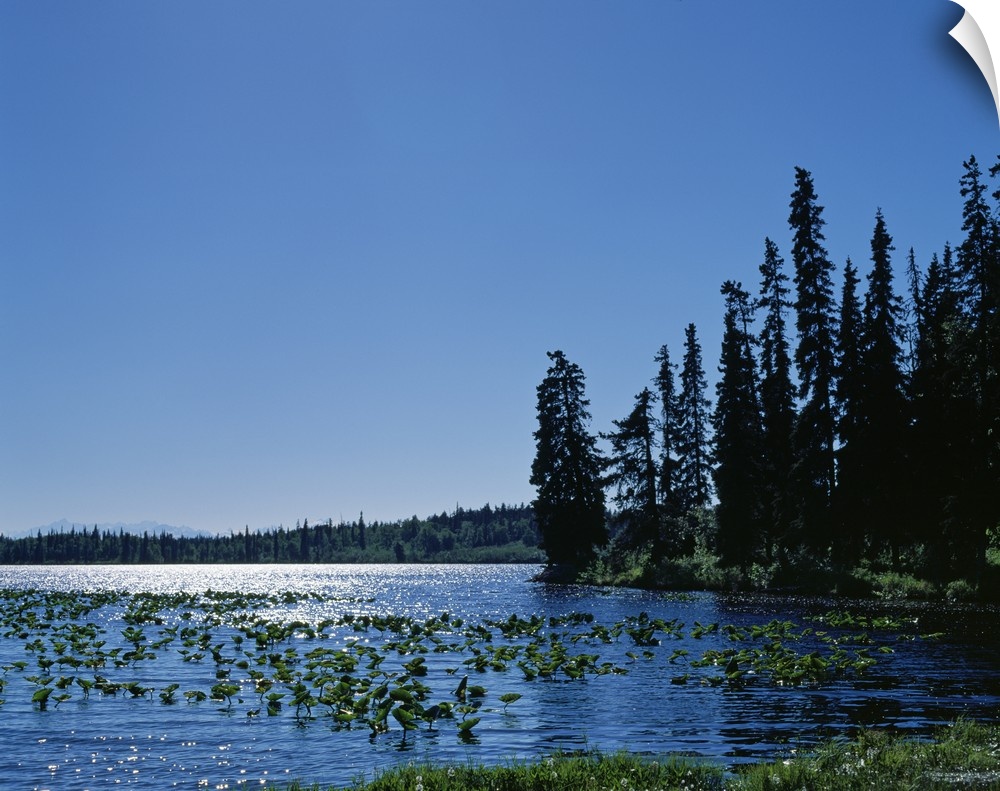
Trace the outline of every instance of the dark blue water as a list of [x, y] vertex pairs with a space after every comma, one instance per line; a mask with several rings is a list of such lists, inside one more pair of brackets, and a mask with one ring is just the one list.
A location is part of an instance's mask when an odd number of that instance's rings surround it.
[[[462, 674], [488, 689], [471, 742], [461, 740], [453, 720], [406, 735], [393, 720], [391, 731], [372, 737], [366, 726], [340, 731], [323, 715], [301, 724], [287, 711], [277, 717], [246, 716], [261, 705], [252, 692], [241, 693], [230, 708], [209, 700], [165, 706], [154, 693], [140, 698], [79, 694], [42, 712], [32, 703], [27, 671], [7, 670], [0, 708], [0, 777], [16, 778], [17, 788], [92, 789], [119, 786], [142, 788], [250, 788], [291, 778], [344, 786], [400, 761], [499, 762], [512, 758], [529, 758], [557, 749], [594, 749], [699, 755], [726, 765], [769, 756], [864, 726], [879, 726], [918, 735], [960, 716], [994, 720], [1000, 712], [1000, 617], [994, 608], [728, 596], [549, 586], [529, 581], [539, 568], [532, 566], [397, 566], [1, 567], [0, 587], [49, 590], [315, 592], [325, 597], [261, 612], [269, 619], [312, 623], [350, 613], [395, 614], [424, 619], [447, 612], [471, 624], [535, 614], [549, 618], [580, 612], [609, 627], [641, 615], [685, 624], [678, 635], [644, 648], [623, 634], [613, 643], [571, 638], [594, 625], [546, 627], [543, 632], [558, 632], [571, 651], [595, 654], [625, 672], [527, 681], [513, 662], [507, 671], [478, 673], [461, 664], [471, 653], [426, 653], [431, 702], [447, 700]], [[816, 683], [779, 685], [752, 675], [739, 684], [708, 684], [722, 670], [690, 664], [705, 652], [735, 645], [720, 629], [696, 637], [695, 623], [732, 625], [747, 629], [776, 619], [836, 634], [810, 618], [833, 609], [870, 617], [889, 615], [898, 623], [891, 629], [870, 629], [871, 655], [879, 661], [862, 674]], [[114, 670], [120, 680], [135, 680], [156, 690], [177, 682], [181, 689], [208, 689], [215, 681], [214, 664], [183, 662], [175, 647], [167, 647], [152, 661]], [[316, 645], [339, 647], [360, 635], [344, 628], [321, 641], [296, 636], [286, 645], [304, 654]], [[104, 628], [109, 645], [122, 644], [120, 611], [111, 607], [86, 617]], [[386, 655], [381, 669], [394, 669], [411, 657], [382, 649], [391, 636], [369, 631], [359, 638]], [[0, 638], [0, 665], [27, 659], [24, 639]], [[815, 635], [795, 639], [795, 651], [828, 650]], [[523, 696], [505, 710], [498, 697], [506, 692]], [[217, 634], [229, 642], [235, 632], [222, 625]], [[505, 642], [499, 631], [491, 629], [494, 646]]]

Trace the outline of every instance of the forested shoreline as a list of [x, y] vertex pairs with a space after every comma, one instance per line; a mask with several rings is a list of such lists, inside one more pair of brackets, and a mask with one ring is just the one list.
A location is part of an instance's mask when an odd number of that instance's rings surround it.
[[457, 508], [450, 514], [444, 512], [421, 519], [414, 516], [405, 520], [366, 523], [363, 514], [355, 521], [334, 523], [332, 519], [311, 525], [306, 518], [292, 528], [277, 527], [261, 532], [245, 531], [216, 536], [176, 537], [168, 533], [135, 535], [124, 531], [99, 531], [97, 527], [44, 532], [29, 537], [11, 538], [0, 536], [0, 564], [152, 564], [175, 563], [376, 563], [399, 562], [541, 562], [536, 523], [530, 506], [486, 505], [478, 509]]
[[[0, 536], [0, 563], [546, 562], [550, 580], [672, 588], [789, 589], [866, 594], [898, 587], [904, 594], [999, 597], [1000, 578], [1000, 189], [991, 192], [975, 156], [968, 158], [958, 181], [963, 238], [920, 261], [911, 247], [905, 255], [902, 279], [894, 273], [895, 244], [882, 208], [876, 208], [865, 280], [849, 257], [838, 272], [824, 247], [823, 214], [810, 171], [797, 167], [787, 222], [791, 235], [789, 273], [778, 243], [765, 236], [753, 289], [731, 279], [720, 285], [724, 329], [714, 399], [710, 399], [697, 327], [688, 323], [679, 367], [664, 344], [652, 356], [650, 383], [636, 395], [633, 410], [605, 432], [593, 433], [583, 371], [560, 350], [548, 352], [551, 364], [537, 391], [538, 429], [530, 479], [538, 494], [530, 506], [491, 506], [387, 523], [333, 522], [198, 538], [75, 530], [15, 539]], [[1000, 156], [988, 176], [1000, 175]]]
[[[895, 244], [882, 208], [875, 210], [868, 271], [863, 281], [850, 257], [838, 273], [824, 246], [824, 220], [811, 173], [797, 167], [787, 222], [791, 235], [789, 274], [778, 244], [764, 237], [755, 288], [731, 279], [721, 285], [724, 330], [713, 402], [710, 398], [696, 325], [687, 324], [678, 381], [666, 344], [656, 353], [650, 383], [636, 395], [634, 409], [607, 432], [592, 434], [583, 371], [560, 350], [547, 353], [552, 363], [538, 389], [538, 426], [531, 480], [538, 492], [534, 505], [552, 578], [669, 587], [791, 588], [868, 593], [878, 578], [891, 575], [958, 596], [998, 594], [996, 539], [1000, 506], [1000, 189], [991, 193], [975, 156], [964, 162], [959, 187], [963, 237], [920, 262], [911, 247], [903, 256], [903, 278], [893, 276]], [[989, 176], [1000, 174], [1000, 157]]]

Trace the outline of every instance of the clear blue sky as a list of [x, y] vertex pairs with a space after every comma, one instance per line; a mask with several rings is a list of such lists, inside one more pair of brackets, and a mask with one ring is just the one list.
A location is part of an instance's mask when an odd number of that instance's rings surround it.
[[655, 374], [654, 353], [665, 342], [679, 361], [685, 324], [697, 323], [710, 376], [717, 366], [722, 310], [719, 285], [731, 277], [756, 290], [765, 235], [775, 239], [790, 268], [788, 206], [796, 164], [811, 170], [827, 224], [827, 247], [839, 270], [849, 255], [865, 272], [877, 206], [895, 239], [898, 274], [912, 245], [922, 266], [960, 231], [962, 161], [974, 153], [987, 168], [1000, 150], [997, 114], [986, 82], [949, 32], [963, 12], [950, 0], [633, 0], [222, 2], [0, 2], [0, 531], [16, 531], [64, 518], [84, 522], [152, 520], [216, 531], [339, 518], [393, 519], [491, 503], [529, 501], [536, 386], [546, 372], [546, 350], [560, 348], [586, 372], [596, 431], [607, 430]]

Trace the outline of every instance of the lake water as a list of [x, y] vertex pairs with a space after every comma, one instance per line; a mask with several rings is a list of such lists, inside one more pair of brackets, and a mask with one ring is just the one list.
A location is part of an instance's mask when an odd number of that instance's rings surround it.
[[[185, 662], [175, 642], [156, 651], [157, 659], [113, 669], [117, 679], [138, 681], [154, 691], [142, 696], [85, 694], [70, 684], [71, 697], [42, 711], [32, 700], [35, 685], [12, 662], [36, 660], [27, 636], [9, 628], [0, 641], [5, 687], [0, 695], [0, 776], [25, 789], [170, 788], [252, 788], [293, 778], [340, 786], [401, 761], [493, 762], [530, 758], [556, 750], [592, 749], [697, 755], [727, 765], [770, 756], [864, 726], [883, 726], [918, 735], [959, 716], [993, 721], [1000, 712], [1000, 617], [995, 608], [697, 594], [689, 595], [546, 585], [530, 581], [538, 566], [334, 565], [304, 566], [0, 567], [0, 588], [68, 591], [314, 593], [320, 597], [278, 605], [261, 614], [272, 620], [316, 624], [354, 614], [410, 616], [421, 621], [446, 613], [465, 619], [464, 629], [516, 616], [546, 618], [538, 636], [575, 654], [600, 655], [589, 666], [616, 670], [573, 678], [563, 672], [529, 681], [513, 660], [506, 669], [477, 672], [471, 663], [481, 648], [470, 642], [462, 651], [426, 651], [424, 684], [432, 690], [425, 704], [451, 700], [459, 678], [486, 688], [471, 739], [461, 739], [455, 717], [406, 734], [391, 717], [389, 731], [374, 735], [364, 724], [343, 730], [317, 706], [312, 719], [295, 719], [289, 706], [278, 716], [249, 716], [262, 707], [251, 682], [236, 669], [230, 679], [240, 687], [230, 707], [211, 700], [164, 705], [156, 692], [175, 682], [181, 690], [210, 688], [217, 680], [213, 662]], [[832, 635], [851, 657], [868, 655], [878, 661], [863, 672], [817, 682], [779, 684], [753, 672], [730, 684], [720, 667], [697, 665], [704, 652], [768, 644], [768, 639], [750, 640], [750, 630], [776, 620], [786, 622], [786, 640], [798, 655], [834, 650]], [[356, 640], [385, 659], [379, 668], [395, 674], [415, 655], [397, 650], [398, 634], [327, 627], [320, 639], [298, 635], [274, 648], [305, 654], [316, 647], [341, 648]], [[640, 625], [658, 619], [673, 624], [673, 634], [656, 633], [657, 644], [642, 645], [623, 632], [609, 642], [594, 638], [594, 625]], [[832, 610], [895, 620], [888, 628], [848, 629], [809, 619]], [[110, 606], [85, 617], [101, 630], [108, 646], [125, 645], [120, 608]], [[486, 626], [481, 645], [526, 647], [525, 637], [505, 638], [495, 626]], [[216, 633], [232, 653], [234, 631], [221, 624]], [[94, 675], [83, 668], [67, 670], [56, 664], [50, 675]], [[180, 612], [165, 613], [163, 627], [185, 623]], [[522, 696], [505, 709], [498, 697], [505, 692]], [[582, 617], [547, 624], [576, 612]]]

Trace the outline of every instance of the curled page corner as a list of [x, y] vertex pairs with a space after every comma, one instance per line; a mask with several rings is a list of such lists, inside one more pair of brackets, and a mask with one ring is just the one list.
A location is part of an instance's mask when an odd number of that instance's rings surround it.
[[1000, 4], [995, 0], [952, 0], [965, 9], [964, 15], [959, 22], [949, 33], [970, 55], [986, 79], [992, 93], [1000, 122], [1000, 94], [998, 88], [995, 64], [993, 53], [1000, 54]]

